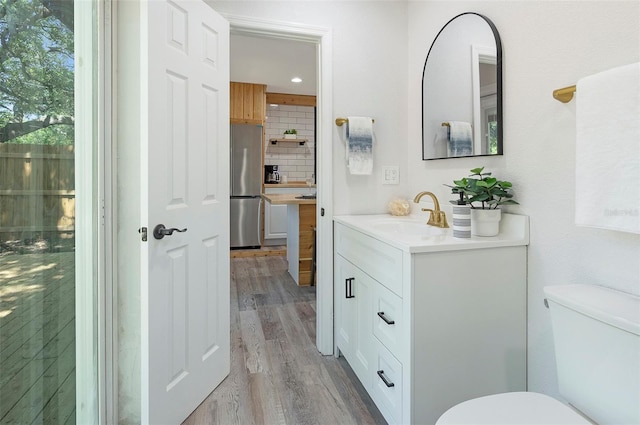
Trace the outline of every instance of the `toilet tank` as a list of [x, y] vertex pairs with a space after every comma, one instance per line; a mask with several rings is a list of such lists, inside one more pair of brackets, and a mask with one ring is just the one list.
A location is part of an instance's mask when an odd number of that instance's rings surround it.
[[544, 291], [550, 308], [555, 348], [559, 391], [568, 402], [600, 425], [613, 424], [640, 424], [640, 297], [631, 295], [600, 286], [577, 284], [545, 287]]

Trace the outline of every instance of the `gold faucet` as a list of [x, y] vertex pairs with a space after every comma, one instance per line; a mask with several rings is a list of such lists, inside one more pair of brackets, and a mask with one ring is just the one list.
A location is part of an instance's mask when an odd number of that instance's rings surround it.
[[427, 224], [435, 226], [442, 228], [449, 228], [447, 221], [445, 212], [440, 210], [440, 206], [438, 200], [434, 194], [427, 191], [419, 192], [414, 199], [414, 203], [418, 203], [423, 196], [427, 195], [431, 197], [433, 201], [434, 205], [434, 209], [422, 208], [422, 211], [428, 211], [431, 213]]

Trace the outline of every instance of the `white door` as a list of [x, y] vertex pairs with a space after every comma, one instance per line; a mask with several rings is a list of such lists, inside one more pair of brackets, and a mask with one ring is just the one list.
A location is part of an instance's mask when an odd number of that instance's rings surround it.
[[[229, 217], [229, 23], [202, 1], [178, 1], [162, 0], [145, 2], [142, 27], [146, 24], [148, 37], [143, 58], [147, 58], [148, 87], [146, 111], [147, 137], [143, 134], [142, 171], [148, 166], [148, 181], [142, 184], [143, 218], [148, 226], [148, 269], [143, 271], [143, 338], [142, 361], [143, 391], [142, 422], [175, 424], [183, 421], [228, 374], [230, 366]], [[168, 228], [187, 229], [157, 239], [152, 230], [160, 223]], [[144, 295], [148, 298], [147, 312], [144, 308]]]

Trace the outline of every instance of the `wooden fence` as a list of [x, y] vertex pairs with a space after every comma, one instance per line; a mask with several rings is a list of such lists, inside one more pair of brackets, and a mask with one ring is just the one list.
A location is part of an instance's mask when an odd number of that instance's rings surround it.
[[0, 143], [0, 242], [20, 240], [47, 239], [69, 239], [74, 237], [75, 214], [74, 165], [74, 150], [72, 146], [25, 145]]

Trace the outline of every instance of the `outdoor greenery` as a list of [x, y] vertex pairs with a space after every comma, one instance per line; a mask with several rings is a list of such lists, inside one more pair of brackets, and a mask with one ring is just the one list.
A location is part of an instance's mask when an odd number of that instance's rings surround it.
[[[454, 185], [445, 185], [452, 188], [452, 193], [457, 195], [462, 194], [462, 199], [473, 208], [488, 209], [496, 209], [499, 205], [518, 204], [513, 198], [513, 194], [511, 193], [512, 183], [505, 181], [500, 181], [494, 177], [491, 177], [492, 172], [483, 172], [484, 167], [469, 170], [472, 174], [468, 177], [463, 178], [459, 180], [454, 180]], [[455, 205], [458, 201], [449, 201]], [[479, 203], [474, 206], [474, 202]]]
[[57, 144], [72, 144], [74, 139], [74, 69], [73, 0], [0, 0], [0, 143]]

